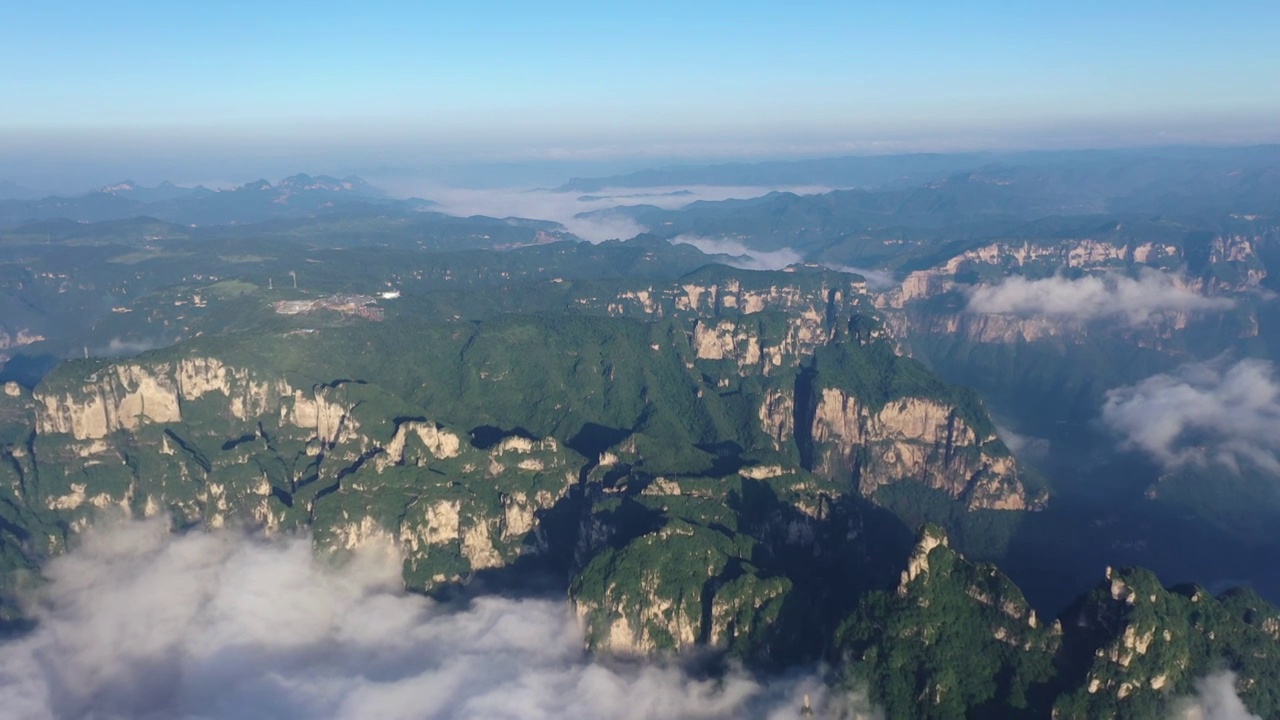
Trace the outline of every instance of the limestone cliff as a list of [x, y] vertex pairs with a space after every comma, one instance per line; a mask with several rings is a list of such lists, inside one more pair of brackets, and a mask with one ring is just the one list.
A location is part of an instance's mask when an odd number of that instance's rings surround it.
[[[858, 497], [907, 479], [943, 489], [970, 507], [1018, 509], [1036, 505], [1008, 486], [1018, 471], [980, 424], [981, 408], [956, 409], [952, 390], [917, 363], [899, 357], [849, 275], [805, 270], [749, 276], [687, 278], [674, 288], [619, 291], [633, 307], [617, 318], [595, 306], [553, 318], [525, 315], [424, 327], [418, 337], [388, 326], [229, 336], [189, 341], [129, 359], [72, 361], [59, 367], [32, 393], [6, 386], [19, 430], [0, 438], [0, 479], [18, 504], [43, 514], [23, 543], [43, 553], [62, 551], [103, 512], [172, 517], [178, 525], [252, 526], [270, 534], [307, 528], [320, 548], [344, 552], [389, 539], [404, 547], [404, 581], [416, 590], [445, 591], [481, 576], [499, 581], [536, 566], [565, 579], [593, 649], [636, 655], [709, 646], [747, 653], [782, 647], [810, 661], [833, 617], [811, 618], [818, 604], [848, 588], [852, 559], [874, 557], [868, 524], [881, 527], [891, 513]], [[887, 378], [893, 403], [878, 397]]]
[[28, 329], [10, 330], [0, 323], [0, 365], [4, 364], [12, 355], [12, 351], [46, 339], [45, 337]]
[[[506, 566], [522, 555], [543, 550], [538, 517], [562, 499], [576, 483], [581, 460], [553, 439], [533, 440], [513, 435], [484, 450], [470, 445], [459, 432], [425, 418], [393, 418], [384, 408], [395, 407], [395, 401], [374, 385], [342, 381], [295, 388], [281, 376], [229, 365], [217, 358], [192, 356], [176, 360], [128, 361], [100, 367], [78, 382], [61, 377], [40, 387], [32, 398], [16, 384], [6, 384], [5, 395], [18, 423], [31, 422], [36, 432], [28, 448], [19, 444], [4, 451], [39, 467], [27, 471], [12, 463], [20, 477], [39, 475], [40, 483], [15, 488], [23, 501], [60, 514], [73, 534], [86, 528], [97, 511], [112, 507], [144, 517], [166, 512], [213, 527], [248, 522], [270, 532], [307, 525], [321, 545], [348, 551], [381, 536], [396, 538], [406, 549], [406, 580], [423, 588], [461, 581], [478, 571]], [[68, 541], [60, 533], [44, 537], [48, 551], [57, 551]], [[450, 477], [485, 478], [483, 485], [465, 489]]]
[[784, 326], [779, 328], [749, 319], [694, 320], [691, 339], [697, 358], [703, 360], [728, 360], [735, 364], [739, 375], [761, 374], [766, 376], [775, 374], [778, 370], [796, 366], [808, 355], [831, 340], [833, 331], [827, 327], [824, 318], [813, 311], [805, 311], [788, 320]]
[[38, 409], [36, 418], [38, 432], [69, 434], [77, 440], [96, 440], [120, 430], [132, 430], [146, 424], [176, 423], [183, 420], [182, 405], [215, 391], [225, 398], [224, 413], [241, 421], [255, 417], [279, 405], [281, 398], [290, 394], [290, 387], [281, 380], [258, 380], [246, 369], [230, 368], [215, 358], [193, 357], [169, 363], [153, 364], [125, 363], [107, 366], [89, 375], [80, 387], [55, 390], [43, 388], [36, 394]]
[[[898, 286], [876, 295], [873, 303], [887, 314], [887, 323], [896, 336], [906, 338], [923, 335], [960, 337], [970, 342], [1007, 344], [1055, 339], [1078, 343], [1090, 333], [1090, 319], [1063, 314], [1054, 316], [969, 312], [964, 302], [974, 287], [999, 283], [1009, 277], [1045, 278], [1068, 271], [1090, 275], [1162, 271], [1183, 291], [1218, 299], [1211, 316], [1221, 315], [1233, 297], [1249, 297], [1258, 292], [1268, 272], [1257, 251], [1262, 236], [1222, 233], [1198, 244], [1095, 238], [1073, 238], [1050, 242], [1002, 241], [967, 250], [929, 268], [909, 273]], [[1124, 334], [1150, 336], [1142, 342], [1152, 347], [1188, 329], [1200, 314], [1173, 307], [1143, 315], [1143, 332], [1121, 321], [1119, 330]], [[1257, 319], [1246, 303], [1232, 313], [1239, 316], [1233, 333], [1241, 338], [1255, 336]]]
[[[914, 480], [965, 502], [970, 509], [1031, 510], [1042, 508], [1048, 497], [1044, 491], [1029, 492], [1023, 483], [1017, 463], [993, 432], [979, 434], [960, 416], [955, 407], [929, 397], [901, 397], [876, 408], [844, 389], [829, 387], [817, 389], [814, 408], [801, 438], [812, 446], [811, 470], [829, 479], [847, 479], [862, 495], [873, 496], [880, 487], [902, 480]], [[793, 439], [794, 399], [784, 393], [767, 394], [759, 413], [762, 431], [781, 445]]]

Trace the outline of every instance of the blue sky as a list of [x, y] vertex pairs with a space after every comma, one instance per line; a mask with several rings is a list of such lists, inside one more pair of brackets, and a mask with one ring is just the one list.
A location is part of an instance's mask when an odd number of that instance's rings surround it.
[[1280, 122], [1280, 2], [884, 2], [453, 2], [75, 2], [45, 0], [0, 4], [0, 152], [169, 152], [311, 153], [468, 154], [496, 159], [702, 154], [777, 155], [884, 149], [1275, 140]]

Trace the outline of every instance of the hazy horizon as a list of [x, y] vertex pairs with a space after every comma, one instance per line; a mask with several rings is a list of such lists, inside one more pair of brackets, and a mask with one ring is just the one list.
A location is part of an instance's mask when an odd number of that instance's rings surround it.
[[971, 154], [989, 156], [994, 161], [1031, 157], [1038, 153], [1104, 151], [1109, 150], [1157, 155], [1209, 149], [1240, 150], [1280, 145], [1279, 140], [1272, 142], [1194, 142], [1159, 144], [1052, 146], [1002, 149], [977, 146], [961, 148], [908, 148], [878, 152], [844, 152], [714, 156], [644, 156], [594, 160], [526, 160], [492, 161], [462, 158], [426, 160], [419, 164], [376, 164], [303, 156], [266, 159], [231, 157], [102, 162], [90, 157], [17, 162], [0, 155], [0, 186], [7, 184], [52, 195], [74, 196], [126, 181], [150, 188], [166, 182], [185, 187], [203, 186], [218, 191], [262, 180], [273, 183], [298, 174], [338, 177], [358, 176], [393, 197], [429, 197], [422, 189], [493, 190], [551, 189], [576, 178], [608, 178], [644, 170], [863, 157], [887, 157], [926, 154], [952, 155]]
[[1036, 2], [1012, 8], [989, 2], [866, 9], [826, 1], [793, 8], [758, 2], [606, 8], [566, 2], [549, 9], [497, 1], [439, 13], [378, 2], [353, 6], [283, 2], [255, 8], [251, 19], [235, 6], [188, 7], [145, 1], [103, 6], [73, 1], [7, 9], [0, 25], [0, 93], [7, 109], [0, 121], [0, 180], [64, 192], [128, 178], [141, 182], [230, 183], [301, 172], [338, 174], [393, 170], [464, 185], [534, 185], [582, 174], [608, 174], [665, 164], [884, 153], [1131, 147], [1189, 144], [1245, 145], [1280, 141], [1280, 97], [1263, 91], [1280, 68], [1267, 32], [1280, 23], [1280, 7], [1246, 0], [1216, 4], [1134, 2], [1118, 7]]

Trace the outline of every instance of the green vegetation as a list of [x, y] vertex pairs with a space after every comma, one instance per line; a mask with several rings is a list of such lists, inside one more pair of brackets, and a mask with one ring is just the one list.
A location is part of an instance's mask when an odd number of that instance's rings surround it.
[[1216, 598], [1197, 586], [1165, 589], [1148, 570], [1109, 571], [1109, 579], [1075, 602], [1059, 620], [1046, 623], [1036, 615], [1017, 588], [992, 565], [971, 563], [946, 545], [941, 529], [925, 528], [910, 566], [897, 590], [869, 593], [837, 633], [849, 683], [866, 684], [891, 717], [950, 718], [959, 717], [1164, 718], [1195, 690], [1193, 681], [1225, 668], [1239, 673], [1242, 698], [1254, 714], [1273, 717], [1280, 699], [1280, 610], [1248, 590], [1235, 590]]
[[[838, 633], [841, 651], [847, 659], [850, 681], [867, 683], [891, 717], [951, 718], [1013, 713], [1029, 715], [1043, 688], [1053, 675], [1053, 657], [1059, 646], [1061, 631], [1054, 626], [1044, 627], [1016, 587], [993, 566], [972, 564], [944, 545], [930, 549], [922, 543], [912, 561], [916, 576], [904, 580], [897, 590], [870, 593]], [[937, 528], [926, 529], [923, 534], [945, 541], [945, 534]]]
[[[1266, 537], [1275, 485], [1170, 475], [1153, 488], [1149, 463], [1096, 450], [1112, 443], [1091, 424], [1106, 391], [1227, 347], [1267, 357], [1276, 316], [1263, 299], [1239, 296], [1234, 310], [1163, 335], [1130, 328], [996, 344], [964, 330], [964, 287], [897, 306], [865, 294], [859, 277], [805, 265], [777, 273], [736, 270], [653, 236], [596, 245], [575, 242], [554, 223], [450, 217], [374, 198], [310, 197], [283, 211], [222, 196], [157, 201], [169, 220], [43, 221], [0, 233], [0, 331], [48, 338], [1, 351], [16, 358], [4, 371], [24, 382], [0, 397], [0, 598], [8, 598], [103, 511], [172, 517], [176, 526], [246, 524], [272, 532], [308, 528], [320, 548], [343, 553], [383, 534], [404, 546], [406, 586], [439, 596], [549, 577], [575, 604], [594, 650], [652, 654], [710, 648], [764, 669], [823, 659], [899, 717], [1161, 717], [1207, 673], [1231, 669], [1252, 712], [1276, 715], [1278, 612], [1260, 595], [1241, 589], [1215, 597], [1195, 586], [1165, 589], [1145, 570], [1122, 570], [1060, 612], [1103, 564], [1155, 560], [1166, 579], [1248, 577], [1218, 538]], [[943, 266], [962, 252], [1004, 243], [1028, 252], [987, 263], [960, 262], [946, 279], [962, 284], [1087, 272], [1063, 259], [1086, 237], [1104, 250], [1090, 272], [1186, 267], [1193, 282], [1245, 285], [1276, 258], [1270, 220], [1152, 215], [1161, 197], [1108, 207], [1107, 194], [1055, 194], [1071, 177], [992, 167], [921, 186], [698, 204], [684, 211], [627, 210], [655, 228], [749, 240], [757, 248], [793, 247], [808, 257], [911, 271]], [[277, 314], [278, 301], [312, 301], [340, 293], [374, 297], [383, 320], [330, 310]], [[1053, 447], [1036, 451], [999, 439], [987, 407]], [[1259, 239], [1257, 256], [1223, 263], [1215, 241], [1233, 233]], [[1066, 479], [1046, 513], [991, 508], [1039, 506], [1047, 476]], [[912, 556], [912, 530], [927, 523], [926, 538], [951, 542]], [[1130, 258], [1139, 242], [1176, 248], [1143, 264]], [[256, 224], [205, 226], [224, 217], [271, 218]], [[0, 626], [17, 619], [16, 605], [0, 603]], [[1211, 515], [1244, 497], [1257, 508]], [[1215, 518], [1218, 536], [1190, 523]], [[1274, 545], [1248, 546], [1264, 560]]]
[[[910, 397], [933, 398], [955, 408], [956, 415], [965, 421], [982, 439], [994, 435], [995, 429], [979, 396], [970, 388], [948, 384], [917, 360], [896, 354], [890, 342], [842, 343], [821, 348], [815, 353], [813, 366], [816, 370], [816, 388], [835, 387], [847, 390], [876, 411], [895, 400]], [[993, 445], [999, 452], [1008, 453], [997, 440]]]

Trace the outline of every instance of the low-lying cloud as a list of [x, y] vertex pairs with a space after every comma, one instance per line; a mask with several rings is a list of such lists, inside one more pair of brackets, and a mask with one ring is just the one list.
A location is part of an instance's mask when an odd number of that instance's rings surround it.
[[681, 235], [671, 240], [671, 244], [686, 244], [691, 245], [708, 255], [725, 255], [725, 264], [742, 269], [755, 270], [779, 270], [791, 265], [803, 262], [804, 258], [801, 254], [789, 248], [772, 251], [764, 251], [752, 249], [739, 242], [725, 239], [713, 239], [687, 235]]
[[1040, 459], [1048, 456], [1050, 448], [1050, 440], [1018, 433], [1003, 425], [997, 423], [996, 428], [997, 434], [1001, 441], [1017, 456], [1024, 459]]
[[458, 610], [402, 592], [400, 555], [388, 548], [364, 550], [340, 565], [315, 555], [307, 538], [257, 539], [236, 532], [170, 534], [161, 523], [130, 523], [86, 537], [81, 547], [47, 566], [48, 583], [31, 602], [39, 624], [34, 631], [0, 645], [0, 705], [6, 718], [29, 720], [76, 718], [200, 718], [204, 720], [255, 718], [377, 718], [381, 720], [437, 718], [798, 718], [807, 693], [821, 717], [871, 717], [858, 697], [831, 694], [812, 673], [763, 682], [739, 671], [719, 680], [696, 679], [672, 665], [594, 661], [584, 654], [578, 624], [563, 601], [483, 597]]
[[1280, 475], [1280, 386], [1273, 363], [1251, 358], [1232, 363], [1222, 357], [1211, 361], [1187, 364], [1170, 373], [1154, 375], [1136, 384], [1108, 390], [1101, 414], [1104, 423], [1123, 437], [1123, 447], [1143, 450], [1169, 469], [1192, 463], [1220, 463], [1238, 472], [1243, 464]]
[[1225, 671], [1210, 675], [1196, 682], [1197, 695], [1178, 704], [1171, 720], [1262, 720], [1260, 716], [1250, 713], [1236, 692], [1236, 673]]
[[111, 339], [106, 345], [90, 349], [90, 353], [94, 356], [111, 358], [136, 355], [149, 351], [173, 345], [176, 340], [166, 340], [161, 338], [143, 339], [131, 339], [115, 337]]
[[[725, 263], [734, 267], [751, 270], [779, 270], [794, 264], [806, 262], [804, 256], [794, 249], [787, 247], [771, 251], [750, 248], [739, 241], [720, 238], [708, 238], [691, 235], [681, 235], [669, 241], [674, 244], [689, 244], [709, 255], [726, 255]], [[869, 289], [876, 291], [886, 290], [899, 284], [890, 272], [844, 265], [822, 263], [834, 271], [858, 274], [865, 278]]]
[[877, 292], [887, 291], [898, 286], [899, 282], [892, 272], [855, 266], [843, 265], [829, 265], [832, 269], [861, 275], [865, 278], [868, 289]]
[[438, 203], [437, 211], [459, 216], [483, 215], [502, 218], [511, 217], [548, 220], [560, 223], [577, 236], [592, 242], [614, 239], [628, 239], [649, 229], [623, 213], [596, 212], [623, 206], [650, 205], [665, 209], [677, 209], [699, 200], [716, 201], [759, 197], [774, 191], [784, 191], [805, 194], [828, 192], [832, 188], [822, 187], [683, 186], [642, 188], [607, 189], [593, 193], [565, 192], [543, 189], [469, 189], [393, 182], [388, 186], [393, 194], [402, 196], [415, 195]]
[[1227, 298], [1204, 296], [1187, 287], [1174, 275], [1149, 268], [1142, 270], [1136, 278], [1116, 273], [1082, 277], [1074, 280], [1061, 276], [1032, 280], [1019, 276], [1010, 277], [996, 285], [981, 285], [969, 291], [968, 309], [973, 312], [992, 314], [1039, 315], [1067, 317], [1083, 320], [1106, 318], [1122, 318], [1133, 324], [1143, 323], [1155, 314], [1163, 312], [1224, 310], [1234, 306], [1234, 301]]

